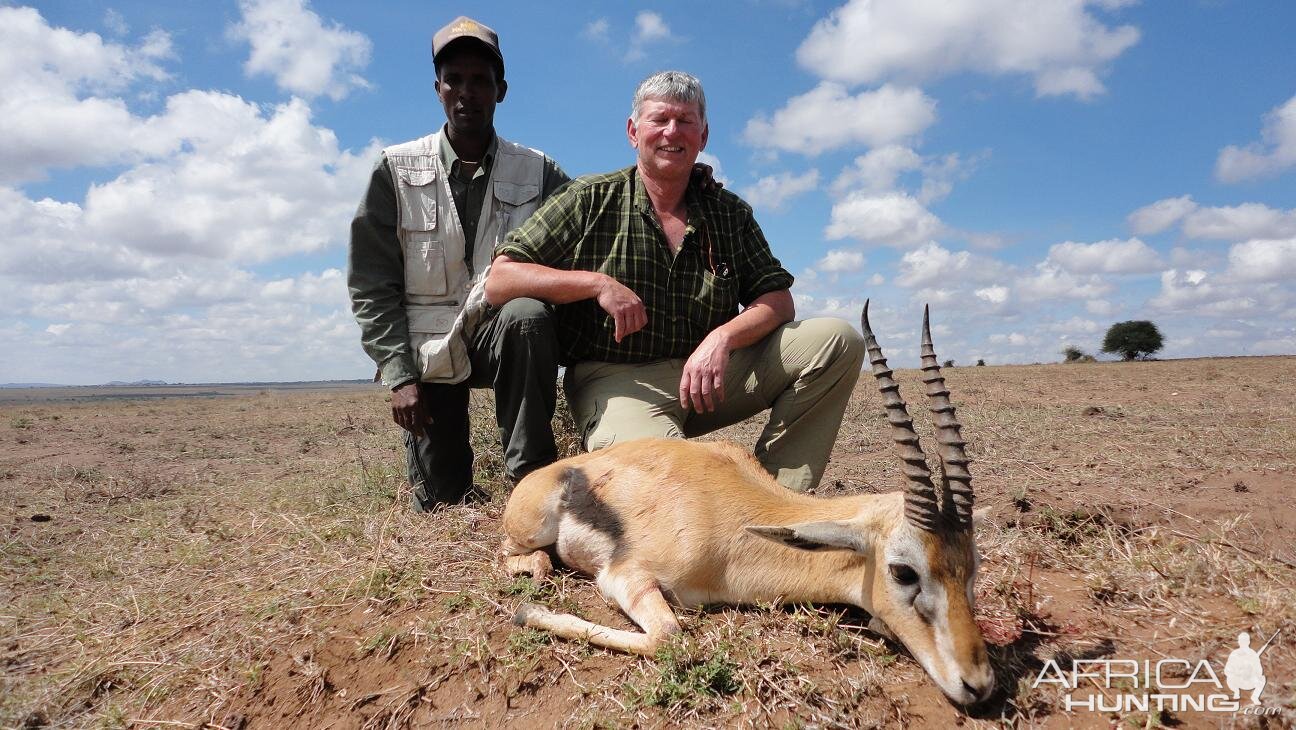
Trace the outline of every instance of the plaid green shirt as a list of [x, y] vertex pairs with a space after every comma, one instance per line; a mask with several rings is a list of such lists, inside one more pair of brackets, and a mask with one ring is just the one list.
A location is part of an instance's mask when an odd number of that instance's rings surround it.
[[511, 232], [494, 253], [514, 260], [568, 270], [598, 271], [611, 276], [635, 292], [646, 306], [648, 321], [644, 328], [617, 343], [614, 338], [615, 324], [593, 298], [557, 307], [556, 318], [565, 364], [588, 360], [629, 363], [688, 357], [709, 332], [736, 316], [739, 304], [746, 306], [765, 293], [789, 288], [794, 280], [773, 255], [748, 205], [728, 190], [705, 193], [695, 181], [686, 190], [687, 224], [685, 237], [677, 255], [673, 255], [634, 166], [614, 173], [581, 177], [546, 202], [526, 223]]

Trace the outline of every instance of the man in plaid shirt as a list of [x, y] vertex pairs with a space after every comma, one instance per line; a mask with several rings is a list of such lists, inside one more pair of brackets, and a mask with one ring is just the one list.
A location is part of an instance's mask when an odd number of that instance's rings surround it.
[[794, 279], [772, 254], [749, 205], [727, 190], [705, 190], [689, 177], [708, 136], [705, 99], [700, 81], [687, 73], [668, 71], [652, 75], [637, 88], [626, 133], [637, 154], [636, 165], [618, 172], [580, 178], [551, 198], [499, 246], [486, 285], [486, 300], [495, 307], [522, 296], [554, 303], [568, 399], [586, 449], [594, 450], [622, 441], [647, 437], [688, 437], [714, 431], [770, 408], [770, 420], [754, 447], [757, 458], [783, 485], [799, 491], [814, 487], [821, 477], [864, 357], [863, 338], [842, 319], [826, 318], [797, 321], [789, 289]]

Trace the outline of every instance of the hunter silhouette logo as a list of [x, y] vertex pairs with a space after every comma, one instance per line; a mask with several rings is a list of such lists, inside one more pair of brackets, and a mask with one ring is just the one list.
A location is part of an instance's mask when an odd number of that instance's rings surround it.
[[1231, 652], [1225, 664], [1224, 671], [1227, 686], [1232, 691], [1234, 699], [1239, 699], [1242, 691], [1249, 691], [1251, 695], [1251, 704], [1260, 705], [1259, 697], [1266, 684], [1266, 680], [1260, 660], [1260, 656], [1278, 635], [1277, 630], [1259, 650], [1250, 649], [1250, 636], [1246, 631], [1238, 634], [1238, 648]]
[[[1065, 711], [1123, 712], [1161, 710], [1182, 711], [1230, 712], [1251, 715], [1271, 715], [1279, 713], [1279, 708], [1261, 706], [1260, 696], [1266, 684], [1261, 656], [1280, 634], [1276, 631], [1258, 650], [1251, 648], [1251, 635], [1245, 631], [1238, 635], [1238, 646], [1230, 652], [1223, 666], [1223, 681], [1210, 660], [1203, 658], [1193, 660], [1171, 657], [1157, 659], [1071, 659], [1069, 668], [1064, 668], [1054, 658], [1045, 662], [1032, 686], [1055, 685], [1066, 692], [1062, 698]], [[1243, 705], [1242, 692], [1249, 692], [1250, 705]], [[1089, 687], [1096, 687], [1098, 692], [1088, 692]]]

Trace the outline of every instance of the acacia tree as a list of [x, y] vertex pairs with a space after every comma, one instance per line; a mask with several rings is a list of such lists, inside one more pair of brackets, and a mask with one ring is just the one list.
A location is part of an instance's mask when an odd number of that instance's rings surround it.
[[1163, 337], [1153, 322], [1144, 320], [1117, 322], [1106, 331], [1102, 346], [1102, 352], [1118, 354], [1126, 361], [1147, 357], [1163, 348]]

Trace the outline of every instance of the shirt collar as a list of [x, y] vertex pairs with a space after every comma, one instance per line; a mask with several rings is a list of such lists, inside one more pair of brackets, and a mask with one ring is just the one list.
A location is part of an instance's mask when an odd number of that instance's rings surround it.
[[[685, 194], [688, 221], [682, 248], [694, 248], [699, 246], [697, 232], [706, 229], [706, 221], [702, 208], [702, 194], [701, 185], [696, 176], [690, 178]], [[653, 206], [644, 186], [640, 181], [637, 166], [632, 166], [629, 170], [629, 179], [633, 192], [633, 206], [644, 215], [655, 216]]]
[[[449, 141], [447, 129], [448, 125], [444, 125], [441, 132], [439, 142], [440, 154], [445, 168], [453, 173], [456, 165], [461, 161]], [[478, 169], [481, 171], [488, 170], [491, 166], [498, 147], [498, 136], [492, 133], [491, 140], [487, 146], [485, 154]]]

